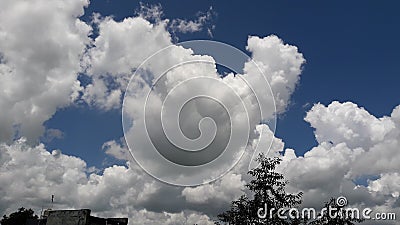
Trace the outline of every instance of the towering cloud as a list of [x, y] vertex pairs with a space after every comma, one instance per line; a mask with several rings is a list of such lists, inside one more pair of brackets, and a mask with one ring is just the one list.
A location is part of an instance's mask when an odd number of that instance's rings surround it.
[[0, 107], [3, 111], [0, 115], [0, 141], [10, 142], [17, 136], [25, 136], [30, 143], [35, 143], [45, 130], [42, 124], [53, 116], [57, 109], [70, 105], [79, 95], [81, 88], [77, 77], [81, 69], [81, 57], [90, 41], [88, 36], [92, 28], [77, 17], [84, 14], [84, 7], [88, 6], [88, 1], [83, 0], [63, 1], [14, 1], [2, 0], [0, 13]]
[[[284, 170], [291, 183], [293, 190], [300, 190], [305, 192], [304, 198], [306, 205], [320, 205], [322, 199], [344, 195], [349, 199], [349, 203], [356, 206], [372, 207], [375, 212], [394, 212], [399, 213], [400, 209], [398, 203], [398, 192], [396, 184], [398, 177], [400, 149], [400, 128], [397, 117], [398, 107], [394, 109], [391, 115], [377, 118], [369, 113], [364, 109], [351, 102], [340, 103], [335, 101], [327, 106], [316, 104], [307, 114], [306, 119], [315, 130], [316, 138], [319, 144], [304, 154], [304, 157], [296, 157], [290, 149], [284, 156]], [[366, 180], [367, 186], [359, 185], [361, 180]], [[384, 221], [392, 225], [394, 221]]]

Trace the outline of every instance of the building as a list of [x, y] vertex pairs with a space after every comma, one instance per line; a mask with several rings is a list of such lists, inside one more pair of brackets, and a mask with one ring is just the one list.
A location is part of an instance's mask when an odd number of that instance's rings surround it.
[[43, 215], [43, 218], [39, 219], [31, 219], [27, 221], [26, 225], [128, 225], [128, 218], [103, 218], [92, 216], [90, 215], [91, 211], [90, 209], [81, 209], [79, 210], [46, 210]]

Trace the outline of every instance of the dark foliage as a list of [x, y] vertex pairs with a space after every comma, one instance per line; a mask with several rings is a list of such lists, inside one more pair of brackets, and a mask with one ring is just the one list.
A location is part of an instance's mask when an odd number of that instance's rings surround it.
[[[281, 161], [279, 158], [268, 158], [261, 154], [258, 159], [260, 166], [248, 172], [248, 173], [255, 178], [245, 187], [253, 193], [252, 199], [243, 194], [238, 200], [233, 201], [229, 210], [217, 216], [221, 222], [237, 225], [260, 224], [272, 224], [283, 225], [292, 224], [293, 221], [286, 219], [279, 218], [277, 211], [266, 210], [264, 219], [259, 218], [257, 213], [260, 207], [264, 207], [268, 209], [274, 209], [296, 207], [301, 203], [301, 199], [302, 193], [294, 194], [286, 193], [285, 188], [288, 182], [284, 179], [283, 175], [275, 171], [276, 167]], [[220, 224], [218, 221], [216, 224]]]
[[[269, 158], [262, 154], [257, 159], [261, 166], [247, 172], [254, 178], [245, 186], [252, 194], [251, 196], [243, 195], [238, 199], [232, 202], [229, 210], [218, 215], [218, 221], [214, 221], [216, 225], [226, 224], [233, 225], [262, 225], [266, 224], [273, 225], [352, 225], [363, 220], [351, 217], [336, 216], [336, 218], [331, 218], [328, 214], [318, 215], [317, 219], [305, 218], [300, 218], [293, 219], [288, 216], [284, 217], [277, 210], [281, 209], [297, 208], [302, 202], [302, 193], [293, 194], [286, 192], [285, 188], [288, 183], [284, 178], [283, 174], [276, 172], [276, 167], [282, 160], [278, 158]], [[337, 205], [333, 198], [323, 206], [328, 209], [336, 207], [339, 212], [342, 208]], [[259, 218], [258, 213], [261, 208], [268, 210], [262, 210], [263, 218]]]
[[3, 217], [0, 221], [1, 225], [24, 225], [28, 219], [36, 219], [39, 217], [36, 215], [34, 215], [34, 211], [31, 209], [26, 209], [22, 207], [20, 208], [19, 208], [17, 212], [14, 212], [12, 213], [8, 216], [4, 215]]

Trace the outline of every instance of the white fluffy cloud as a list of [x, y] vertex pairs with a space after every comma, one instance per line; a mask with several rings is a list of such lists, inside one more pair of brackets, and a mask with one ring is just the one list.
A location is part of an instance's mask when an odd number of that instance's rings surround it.
[[364, 109], [351, 102], [340, 103], [336, 101], [327, 106], [320, 104], [316, 104], [307, 114], [305, 120], [308, 121], [315, 130], [315, 136], [319, 143], [330, 143], [334, 146], [340, 145], [344, 145], [349, 148], [354, 152], [363, 152], [356, 159], [352, 160], [352, 168], [349, 175], [353, 176], [358, 176], [364, 174], [370, 174], [374, 175], [399, 169], [399, 165], [395, 162], [400, 158], [399, 149], [400, 128], [396, 116], [398, 108], [394, 109], [390, 117], [386, 116], [381, 118], [377, 118], [369, 113]]
[[302, 71], [302, 67], [305, 62], [303, 55], [299, 52], [297, 47], [292, 45], [286, 44], [275, 35], [272, 35], [262, 38], [255, 36], [250, 36], [248, 39], [248, 43], [246, 49], [251, 52], [252, 58], [259, 68], [254, 68], [254, 64], [247, 63], [244, 69], [246, 74], [256, 73], [257, 69], [260, 69], [266, 77], [273, 92], [278, 113], [284, 112], [290, 100], [290, 97], [294, 90], [300, 78], [300, 75]]
[[[1, 183], [10, 182], [12, 189], [1, 188], [3, 196], [9, 196], [1, 200], [6, 212], [17, 206], [14, 200], [28, 197], [27, 206], [38, 207], [46, 203], [50, 194], [55, 194], [58, 207], [89, 207], [100, 213], [134, 212], [135, 216], [143, 214], [163, 218], [167, 221], [179, 220], [184, 217], [189, 221], [193, 220], [208, 221], [208, 217], [197, 213], [152, 213], [140, 208], [152, 201], [154, 196], [168, 189], [156, 183], [141, 171], [133, 166], [113, 166], [105, 169], [101, 175], [92, 172], [93, 168], [87, 168], [85, 162], [78, 158], [67, 156], [56, 150], [50, 153], [41, 145], [30, 147], [44, 131], [42, 124], [52, 116], [58, 108], [66, 106], [78, 98], [81, 90], [83, 100], [89, 104], [106, 110], [121, 107], [121, 97], [134, 70], [149, 56], [158, 50], [172, 44], [171, 35], [168, 30], [183, 32], [193, 32], [204, 28], [204, 24], [209, 22], [213, 14], [211, 10], [192, 21], [180, 20], [161, 20], [161, 8], [148, 8], [147, 13], [119, 21], [98, 14], [94, 15], [93, 24], [99, 32], [98, 36], [92, 41], [88, 37], [92, 28], [77, 18], [83, 14], [83, 8], [89, 3], [85, 1], [77, 1], [67, 6], [62, 1], [41, 7], [46, 2], [40, 1], [35, 8], [24, 1], [14, 4], [4, 1], [3, 18], [7, 23], [1, 24], [1, 37], [7, 45], [0, 45], [3, 93], [0, 102], [2, 107], [11, 109], [0, 118], [6, 124], [1, 128], [2, 140], [11, 141], [18, 127], [18, 134], [28, 138], [27, 142], [22, 139], [12, 144], [2, 144], [1, 155]], [[264, 39], [250, 37], [248, 48], [257, 62], [264, 65], [263, 72], [268, 75], [279, 74], [289, 80], [285, 86], [274, 82], [273, 90], [276, 97], [284, 96], [279, 106], [282, 112], [299, 77], [304, 60], [295, 47], [284, 44], [276, 35]], [[227, 203], [241, 194], [244, 182], [241, 172], [248, 166], [242, 163], [239, 170], [233, 172], [214, 184], [197, 188], [173, 191], [177, 195], [182, 194], [183, 200], [194, 204], [190, 207], [196, 209], [197, 205], [221, 201]], [[205, 59], [210, 62], [214, 60], [207, 56], [195, 56], [190, 49], [174, 46], [169, 55], [164, 56], [163, 64], [145, 68], [157, 74], [177, 63], [189, 59]], [[129, 158], [126, 147], [114, 141], [104, 143], [103, 148], [107, 153], [119, 159], [125, 160]], [[178, 70], [168, 75], [167, 83], [160, 86], [160, 90], [168, 91], [188, 75]], [[244, 96], [249, 94], [249, 90], [244, 90], [240, 81], [229, 74], [224, 81]], [[205, 65], [198, 67], [189, 67], [194, 75], [201, 69], [205, 73], [218, 78], [214, 65]], [[83, 64], [85, 72], [92, 79], [83, 90], [77, 78]], [[270, 69], [269, 59], [262, 58], [262, 51], [276, 61], [286, 60], [286, 64]], [[247, 64], [245, 76], [251, 76], [256, 83], [259, 78], [255, 70], [251, 71], [250, 64]], [[137, 77], [137, 86], [147, 85], [146, 77]], [[63, 9], [55, 14], [54, 6]], [[269, 129], [265, 128], [268, 134], [267, 139], [272, 137]], [[37, 38], [24, 39], [28, 34]], [[251, 151], [245, 155], [250, 161]], [[254, 128], [259, 121], [253, 120]], [[255, 131], [255, 140], [260, 131]], [[134, 201], [137, 205], [128, 208]], [[29, 21], [23, 19], [28, 14]], [[133, 110], [140, 105], [139, 100]], [[24, 49], [21, 56], [19, 48]], [[175, 210], [184, 210], [181, 206]], [[272, 111], [267, 116], [272, 117]], [[156, 21], [151, 23], [147, 19]], [[29, 169], [29, 173], [22, 174]]]
[[129, 163], [125, 166], [112, 166], [107, 168], [100, 174], [92, 173], [82, 159], [64, 154], [57, 150], [50, 152], [46, 150], [42, 144], [35, 147], [30, 147], [23, 138], [10, 145], [4, 144], [0, 145], [0, 194], [0, 214], [8, 213], [21, 206], [33, 208], [36, 212], [40, 212], [41, 207], [47, 208], [52, 206], [50, 196], [55, 195], [54, 208], [90, 208], [99, 215], [110, 216], [130, 216], [130, 224], [154, 224], [155, 222], [165, 224], [178, 224], [182, 221], [190, 221], [194, 223], [211, 224], [209, 217], [200, 213], [187, 211], [178, 213], [166, 212], [148, 212], [143, 206], [149, 198], [159, 190], [162, 185], [151, 178], [134, 164]]
[[216, 201], [220, 201], [229, 202], [233, 199], [237, 199], [239, 197], [243, 194], [242, 189], [244, 189], [245, 182], [242, 179], [240, 174], [229, 173], [213, 184], [208, 184], [200, 186], [193, 188], [186, 188], [182, 191], [182, 195], [185, 197], [188, 202], [199, 203], [210, 203], [210, 200]]
[[83, 99], [90, 104], [106, 109], [120, 107], [121, 101], [121, 95], [126, 88], [134, 69], [138, 67], [147, 57], [159, 50], [171, 44], [171, 37], [166, 28], [166, 22], [161, 21], [157, 24], [152, 24], [141, 17], [129, 17], [119, 22], [115, 21], [110, 17], [98, 18], [95, 21], [100, 33], [93, 43], [94, 47], [89, 50], [86, 59], [88, 68], [87, 72], [92, 77], [92, 83], [85, 88]]
[[[212, 7], [210, 7], [208, 11], [204, 13], [202, 12], [198, 12], [197, 18], [194, 20], [177, 19], [173, 19], [170, 23], [169, 28], [174, 32], [188, 33], [197, 32], [203, 29], [207, 24], [211, 22], [216, 13], [214, 12]], [[207, 31], [210, 36], [212, 36], [212, 29], [214, 29], [214, 26], [212, 26], [207, 28]]]
[[400, 176], [398, 172], [390, 172], [392, 173], [388, 173], [382, 174], [380, 178], [376, 180], [372, 181], [369, 182], [369, 187], [368, 185], [369, 190], [383, 194], [388, 195], [392, 195], [392, 197], [397, 198], [400, 196]]
[[[210, 115], [218, 125], [219, 131], [232, 125], [232, 130], [246, 132], [247, 128], [251, 134], [256, 133], [256, 126], [264, 121], [272, 120], [275, 115], [274, 108], [273, 96], [279, 99], [278, 110], [283, 113], [289, 101], [289, 97], [298, 81], [304, 59], [296, 47], [286, 44], [276, 36], [271, 36], [262, 39], [257, 37], [249, 37], [249, 49], [255, 62], [263, 65], [261, 72], [253, 61], [244, 61], [244, 73], [240, 75], [229, 74], [222, 78], [217, 72], [214, 59], [205, 55], [195, 55], [192, 50], [176, 46], [171, 47], [154, 55], [150, 61], [146, 61], [131, 81], [128, 94], [125, 98], [124, 106], [125, 124], [136, 124], [132, 126], [125, 127], [126, 137], [131, 148], [140, 164], [147, 166], [146, 170], [168, 182], [175, 182], [170, 180], [177, 172], [182, 183], [192, 183], [188, 180], [198, 180], [202, 182], [211, 175], [218, 176], [218, 172], [231, 165], [231, 161], [237, 159], [239, 154], [247, 145], [248, 132], [245, 142], [241, 143], [239, 138], [231, 138], [230, 141], [237, 143], [228, 148], [231, 153], [218, 157], [221, 161], [209, 163], [206, 169], [196, 167], [184, 169], [185, 175], [163, 160], [166, 164], [152, 163], [159, 154], [154, 151], [149, 151], [149, 144], [145, 130], [149, 131], [149, 136], [153, 136], [158, 143], [151, 143], [162, 145], [156, 149], [170, 149], [167, 141], [162, 142], [164, 134], [164, 128], [173, 127], [168, 124], [177, 121], [173, 116], [186, 114], [182, 117], [191, 119], [180, 119], [180, 125], [183, 129], [196, 127], [201, 118]], [[169, 113], [180, 107], [179, 102], [184, 102], [194, 95], [200, 96], [205, 94], [221, 102], [232, 117], [226, 120], [222, 109], [211, 102], [197, 101], [187, 113]], [[213, 142], [217, 146], [223, 146], [227, 138], [223, 135], [217, 136]], [[158, 117], [161, 113], [163, 109], [162, 122], [167, 122], [162, 130]], [[275, 76], [280, 76], [286, 83], [272, 82]], [[194, 60], [203, 60], [211, 63], [180, 63]], [[189, 81], [200, 77], [209, 79], [202, 79], [191, 86]], [[269, 60], [273, 62], [286, 61], [279, 65], [271, 66]], [[179, 136], [180, 132], [167, 133], [168, 135]], [[175, 104], [168, 104], [167, 99], [173, 99]], [[271, 90], [268, 85], [265, 80], [271, 82]], [[146, 115], [143, 109], [144, 105], [148, 111]], [[146, 124], [140, 122], [150, 118]], [[267, 59], [263, 59], [263, 54], [268, 55]], [[165, 76], [159, 75], [168, 70]], [[274, 135], [269, 135], [269, 136], [271, 141]], [[260, 115], [260, 106], [263, 113]], [[190, 103], [184, 106], [190, 107]], [[255, 138], [253, 134], [250, 139]], [[156, 86], [152, 86], [157, 81]], [[171, 67], [177, 65], [180, 67]], [[184, 135], [192, 135], [188, 133]]]
[[[398, 197], [398, 173], [400, 166], [397, 162], [400, 160], [400, 134], [400, 127], [398, 121], [398, 106], [394, 109], [390, 117], [377, 118], [355, 104], [350, 102], [341, 103], [333, 102], [327, 106], [316, 104], [307, 114], [306, 119], [315, 130], [315, 134], [319, 144], [304, 154], [304, 157], [296, 157], [292, 150], [287, 150], [283, 158], [283, 169], [290, 183], [291, 191], [304, 191], [304, 204], [310, 206], [317, 206], [331, 197], [335, 197], [343, 195], [347, 197], [351, 205], [373, 208], [377, 212], [399, 212]], [[356, 180], [379, 176], [378, 180], [369, 180], [367, 187], [358, 185]], [[390, 224], [396, 224], [391, 221], [386, 221]]]
[[[188, 221], [204, 224], [210, 223], [209, 217], [195, 212], [185, 211], [184, 206], [198, 210], [211, 201], [228, 203], [242, 193], [244, 181], [239, 171], [233, 172], [214, 184], [202, 187], [173, 190], [157, 183], [131, 163], [126, 166], [114, 166], [107, 168], [100, 174], [96, 174], [92, 168], [87, 168], [84, 161], [76, 157], [67, 156], [56, 150], [50, 153], [41, 144], [31, 148], [23, 138], [12, 144], [1, 144], [1, 183], [11, 184], [1, 188], [2, 196], [8, 196], [1, 199], [3, 214], [19, 206], [18, 199], [27, 199], [23, 206], [38, 208], [48, 203], [48, 196], [55, 194], [57, 207], [64, 208], [88, 207], [102, 215], [115, 215], [119, 213], [136, 217], [144, 216], [143, 220], [135, 220], [130, 223], [145, 224], [160, 218], [167, 223], [175, 224], [184, 219]], [[68, 53], [74, 61], [67, 65], [74, 65], [61, 71], [48, 67], [40, 68], [48, 71], [39, 78], [70, 88], [63, 92], [63, 88], [57, 86], [53, 89], [59, 91], [65, 101], [58, 101], [48, 114], [40, 114], [43, 118], [24, 117], [32, 119], [39, 127], [54, 114], [57, 108], [68, 105], [76, 99], [81, 88], [76, 76], [81, 69], [80, 64], [84, 64], [87, 74], [93, 80], [84, 88], [82, 99], [91, 104], [103, 109], [119, 107], [122, 94], [133, 71], [144, 59], [159, 49], [172, 44], [171, 37], [163, 20], [153, 24], [141, 17], [130, 17], [118, 22], [109, 17], [95, 17], [94, 24], [99, 28], [99, 35], [94, 41], [81, 62], [81, 56], [89, 42], [88, 35], [92, 29], [75, 17], [81, 15], [84, 3], [80, 7], [75, 7], [76, 13], [66, 12], [68, 18], [77, 34], [73, 35], [64, 35], [64, 38], [72, 37], [71, 46], [65, 45], [68, 50], [76, 50], [75, 52], [61, 51], [61, 56]], [[214, 60], [207, 56], [195, 56], [191, 50], [174, 46], [170, 55], [166, 57], [163, 64], [146, 68], [157, 73], [183, 60], [192, 59]], [[152, 197], [169, 190], [182, 198], [175, 210], [180, 212], [149, 212], [144, 206], [151, 208], [150, 204], [157, 205]], [[103, 148], [106, 153], [125, 160], [129, 157], [124, 146], [114, 141], [104, 143]], [[2, 71], [10, 73], [25, 67], [21, 64], [13, 64], [11, 51], [3, 48]], [[182, 71], [178, 70], [168, 75], [167, 83], [159, 87], [167, 91], [184, 78]], [[276, 36], [262, 40], [272, 44], [271, 54], [281, 57], [281, 49], [291, 47], [282, 43]], [[215, 66], [206, 64], [197, 68], [204, 69], [205, 73], [217, 77]], [[240, 89], [240, 82], [232, 76], [227, 76], [225, 82], [230, 83], [232, 87]], [[43, 62], [57, 60], [48, 53], [49, 48], [42, 48], [43, 54], [49, 58], [42, 58]], [[48, 95], [54, 97], [59, 96], [41, 89], [34, 92], [41, 93], [40, 97]], [[57, 83], [55, 78], [61, 79], [61, 73], [69, 74], [68, 80]], [[14, 127], [17, 122], [22, 126], [33, 127], [25, 121], [10, 122]], [[22, 73], [16, 77], [33, 82], [26, 74]], [[300, 71], [301, 62], [297, 69], [293, 85], [297, 82]], [[287, 93], [287, 87], [281, 88], [275, 87], [275, 93], [283, 92]], [[137, 86], [147, 84], [145, 79], [138, 77]], [[255, 71], [248, 71], [247, 76], [253, 76], [257, 80]], [[29, 140], [34, 140], [38, 137], [31, 137], [22, 131], [21, 135], [28, 136]], [[11, 35], [11, 31], [2, 28], [6, 35]], [[32, 67], [36, 65], [32, 57], [25, 60], [32, 61]], [[250, 51], [257, 52], [258, 47], [252, 47]], [[9, 79], [8, 88], [15, 82]], [[246, 158], [250, 159], [252, 153], [248, 153]], [[277, 70], [288, 70], [281, 66]], [[240, 170], [248, 166], [243, 163]], [[204, 199], [198, 197], [204, 192]], [[11, 104], [15, 99], [7, 99]], [[38, 87], [44, 83], [37, 82]], [[287, 76], [284, 71], [281, 76]], [[30, 105], [36, 110], [36, 105]], [[59, 37], [59, 41], [66, 41]], [[196, 70], [192, 67], [194, 75]], [[34, 44], [31, 48], [38, 47]], [[3, 120], [9, 121], [9, 117]]]
[[44, 132], [43, 122], [47, 121], [59, 108], [67, 106], [77, 98], [80, 84], [77, 80], [78, 73], [81, 69], [81, 57], [89, 40], [88, 35], [92, 28], [77, 18], [84, 13], [83, 8], [88, 5], [88, 1], [84, 0], [62, 1], [14, 1], [2, 0], [0, 12], [0, 108], [3, 109], [0, 115], [0, 141], [11, 141], [16, 136], [25, 136], [33, 144]]
[[[23, 199], [24, 206], [38, 208], [49, 203], [49, 196], [55, 193], [57, 207], [64, 208], [90, 207], [99, 215], [110, 216], [130, 216], [132, 224], [151, 224], [157, 221], [162, 221], [166, 224], [178, 224], [182, 221], [196, 221], [200, 224], [211, 224], [210, 217], [194, 211], [185, 211], [184, 206], [201, 211], [203, 205], [218, 204], [221, 210], [232, 200], [242, 194], [243, 186], [248, 178], [245, 174], [247, 166], [240, 165], [231, 173], [214, 183], [193, 188], [171, 188], [178, 190], [170, 193], [168, 199], [179, 198], [180, 192], [186, 201], [175, 201], [183, 212], [157, 212], [146, 209], [151, 204], [155, 205], [162, 204], [153, 198], [163, 193], [169, 188], [155, 181], [133, 164], [129, 163], [125, 166], [113, 166], [105, 169], [102, 174], [90, 173], [84, 161], [78, 158], [65, 155], [56, 150], [51, 153], [46, 150], [43, 145], [32, 148], [27, 145], [23, 139], [11, 145], [2, 144], [0, 148], [0, 183], [4, 184], [0, 190], [2, 196], [8, 196], [0, 201], [1, 207], [7, 211], [18, 207], [20, 202], [15, 199]], [[322, 142], [308, 152], [302, 157], [296, 157], [292, 150], [286, 150], [283, 160], [282, 168], [290, 182], [291, 191], [305, 191], [305, 205], [312, 206], [320, 206], [322, 202], [333, 196], [345, 195], [349, 200], [350, 204], [365, 207], [371, 207], [377, 212], [398, 212], [399, 207], [397, 203], [398, 195], [398, 167], [379, 174], [379, 167], [374, 174], [380, 176], [378, 180], [369, 181], [368, 187], [359, 186], [353, 182], [355, 162], [364, 160], [362, 156], [374, 150], [374, 146], [369, 149], [347, 147], [346, 143], [333, 144], [326, 142]], [[283, 142], [276, 138], [272, 152], [283, 150]], [[114, 142], [109, 142], [107, 146], [123, 147]], [[372, 174], [367, 171], [358, 175]], [[391, 115], [396, 115], [397, 107]]]
[[333, 102], [327, 107], [320, 104], [315, 105], [307, 114], [305, 120], [310, 123], [313, 128], [315, 128], [315, 134], [316, 138], [319, 143], [326, 142], [331, 142], [334, 144], [345, 143], [352, 148], [360, 147], [367, 149], [377, 143], [382, 142], [387, 139], [391, 132], [391, 131], [395, 129], [395, 125], [393, 121], [387, 117], [377, 118], [369, 114], [365, 109], [359, 108], [356, 104], [349, 102], [343, 103]]
[[177, 19], [171, 20], [162, 18], [163, 14], [161, 6], [157, 5], [148, 6], [141, 3], [141, 7], [136, 16], [126, 18], [121, 21], [116, 21], [111, 17], [103, 17], [99, 14], [94, 14], [93, 24], [97, 28], [100, 34], [94, 39], [93, 46], [88, 51], [85, 57], [85, 64], [87, 68], [87, 73], [93, 81], [84, 89], [83, 100], [92, 105], [107, 110], [121, 107], [121, 98], [133, 73], [143, 62], [147, 58], [158, 51], [173, 44], [172, 38], [169, 30], [186, 33], [187, 32], [196, 32], [202, 30], [206, 24], [212, 19], [213, 11], [211, 9], [205, 13], [199, 13], [198, 18], [194, 21], [189, 21], [181, 19]]
[[103, 151], [105, 151], [105, 153], [114, 157], [118, 159], [123, 160], [129, 161], [132, 160], [132, 157], [129, 151], [125, 145], [124, 139], [120, 141], [124, 144], [117, 143], [115, 140], [111, 140], [104, 143], [102, 146]]
[[[152, 24], [140, 16], [127, 18], [123, 21], [117, 22], [108, 17], [104, 18], [97, 17], [93, 24], [99, 28], [99, 35], [92, 43], [88, 36], [92, 27], [77, 18], [83, 14], [83, 8], [88, 5], [88, 1], [59, 1], [50, 3], [45, 1], [27, 2], [1, 1], [0, 46], [0, 85], [1, 89], [0, 106], [4, 110], [0, 117], [0, 142], [8, 142], [1, 144], [0, 153], [1, 213], [7, 213], [21, 206], [32, 207], [39, 213], [41, 206], [50, 207], [49, 196], [54, 193], [56, 197], [55, 206], [59, 208], [71, 208], [90, 207], [100, 214], [113, 216], [121, 214], [135, 217], [130, 224], [152, 224], [159, 222], [166, 224], [177, 224], [185, 222], [204, 224], [211, 224], [209, 217], [196, 212], [189, 211], [181, 212], [184, 208], [178, 207], [179, 212], [150, 212], [143, 208], [160, 189], [160, 185], [135, 166], [114, 166], [107, 168], [100, 174], [93, 173], [98, 169], [88, 168], [82, 159], [62, 154], [59, 150], [47, 151], [43, 144], [37, 145], [35, 143], [44, 131], [43, 123], [49, 119], [59, 108], [67, 106], [78, 99], [81, 91], [83, 100], [104, 109], [109, 109], [120, 106], [120, 97], [126, 86], [132, 71], [148, 56], [161, 48], [171, 44], [171, 38], [164, 21]], [[121, 159], [128, 159], [123, 145], [111, 140], [103, 145], [105, 152]], [[83, 64], [92, 81], [83, 90], [77, 78]], [[49, 129], [45, 138], [61, 137], [62, 131], [54, 129]], [[15, 136], [24, 136], [28, 138], [12, 142]], [[81, 60], [83, 55], [89, 43], [92, 45]], [[177, 51], [188, 51], [181, 48]], [[173, 57], [172, 62], [177, 62]]]

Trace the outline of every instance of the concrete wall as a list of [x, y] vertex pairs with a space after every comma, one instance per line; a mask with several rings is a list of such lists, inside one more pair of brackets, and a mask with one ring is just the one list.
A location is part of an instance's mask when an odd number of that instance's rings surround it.
[[90, 215], [90, 210], [88, 209], [83, 209], [79, 210], [66, 210], [48, 211], [48, 214], [47, 221], [46, 225], [87, 225], [88, 223], [88, 219]]
[[[82, 209], [80, 210], [45, 210], [44, 215], [45, 219], [41, 220], [35, 220], [35, 225], [40, 224], [51, 225], [128, 225], [128, 218], [102, 218], [98, 217], [90, 216], [91, 210], [87, 209]], [[33, 224], [30, 220], [28, 224]]]

